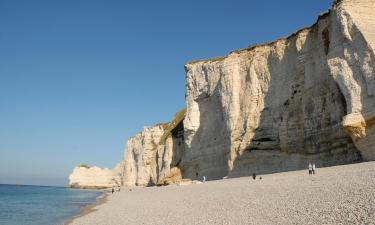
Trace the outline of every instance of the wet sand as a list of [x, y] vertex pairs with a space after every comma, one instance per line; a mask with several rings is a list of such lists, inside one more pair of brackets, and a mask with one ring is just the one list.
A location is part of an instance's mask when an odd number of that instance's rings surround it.
[[101, 196], [98, 197], [96, 202], [92, 204], [86, 206], [82, 208], [79, 214], [78, 215], [71, 218], [67, 220], [64, 224], [65, 225], [70, 225], [73, 221], [74, 220], [78, 218], [82, 217], [88, 214], [89, 213], [96, 211], [97, 209], [96, 207], [107, 202], [107, 199], [109, 194], [108, 192], [104, 192]]
[[375, 224], [375, 162], [362, 163], [324, 168], [317, 168], [317, 175], [308, 175], [308, 170], [262, 175], [262, 180], [257, 177], [256, 181], [249, 177], [213, 181], [185, 186], [147, 187], [124, 188], [119, 192], [109, 194], [106, 203], [94, 206], [89, 212], [71, 221], [72, 225], [104, 224], [108, 225], [123, 224]]

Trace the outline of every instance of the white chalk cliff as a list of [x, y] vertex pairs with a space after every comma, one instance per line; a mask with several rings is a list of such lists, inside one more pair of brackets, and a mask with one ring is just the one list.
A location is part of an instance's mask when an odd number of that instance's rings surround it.
[[375, 0], [342, 0], [336, 2], [329, 12], [322, 14], [314, 25], [300, 30], [288, 37], [269, 43], [234, 51], [223, 57], [187, 63], [185, 67], [186, 73], [186, 110], [180, 112], [179, 117], [170, 123], [147, 128], [129, 140], [126, 146], [124, 161], [123, 181], [125, 185], [155, 185], [180, 170], [181, 178], [200, 179], [204, 176], [208, 179], [220, 179], [225, 176], [231, 177], [248, 175], [252, 173], [269, 173], [292, 170], [303, 169], [309, 161], [313, 161], [319, 166], [327, 166], [371, 160], [375, 159]]
[[160, 124], [150, 128], [145, 126], [144, 131], [129, 139], [126, 146], [124, 156], [124, 163], [125, 167], [124, 176], [124, 184], [128, 186], [140, 185], [144, 186], [157, 184], [170, 176], [171, 170], [179, 165], [184, 147], [182, 120], [185, 114], [185, 109], [180, 112], [178, 112], [172, 122], [167, 124]]
[[[339, 2], [329, 13], [322, 15], [312, 27], [301, 30], [289, 37], [270, 43], [232, 52], [224, 58], [190, 63], [186, 65], [187, 77], [186, 93], [187, 114], [184, 122], [187, 148], [190, 154], [182, 162], [182, 167], [186, 176], [193, 177], [195, 172], [206, 174], [215, 179], [228, 174], [234, 176], [246, 175], [252, 172], [265, 173], [305, 168], [307, 161], [316, 161], [320, 167], [353, 162], [361, 159], [368, 160], [374, 159], [374, 146], [370, 126], [374, 113], [374, 98], [371, 90], [374, 90], [374, 58], [373, 49], [367, 40], [374, 34], [375, 24], [370, 18], [374, 18], [375, 12], [374, 1], [363, 1], [348, 0]], [[356, 25], [356, 19], [368, 24], [362, 28], [370, 32], [368, 37]], [[352, 17], [356, 13], [362, 15]]]
[[114, 169], [110, 169], [106, 168], [103, 169], [95, 166], [93, 167], [83, 166], [79, 166], [75, 167], [72, 173], [69, 177], [69, 186], [75, 188], [94, 188], [92, 189], [108, 188], [122, 186], [123, 168], [123, 164], [119, 163]]

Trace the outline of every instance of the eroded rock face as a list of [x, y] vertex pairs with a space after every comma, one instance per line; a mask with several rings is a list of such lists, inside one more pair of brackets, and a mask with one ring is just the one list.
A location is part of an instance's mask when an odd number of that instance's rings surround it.
[[157, 185], [160, 186], [168, 185], [173, 184], [178, 184], [182, 179], [181, 171], [178, 167], [174, 167], [170, 169], [170, 173], [165, 175], [163, 178], [158, 181]]
[[371, 0], [347, 0], [336, 6], [332, 12], [331, 26], [330, 45], [336, 47], [331, 47], [328, 53], [328, 62], [331, 74], [345, 97], [347, 108], [347, 113], [343, 119], [343, 125], [345, 129], [351, 136], [357, 149], [360, 151], [364, 160], [375, 160], [375, 100], [374, 96], [375, 88], [375, 57], [374, 53], [375, 45], [375, 1]]
[[375, 8], [374, 1], [362, 0], [346, 0], [333, 7], [332, 11], [321, 16], [314, 26], [299, 31], [290, 37], [267, 44], [232, 52], [227, 57], [204, 61], [193, 62], [186, 65], [186, 92], [187, 112], [185, 120], [185, 130], [186, 150], [181, 164], [183, 176], [193, 179], [204, 175], [210, 179], [215, 179], [228, 175], [235, 176], [248, 175], [252, 173], [267, 173], [305, 168], [308, 161], [315, 161], [318, 166], [327, 166], [354, 162], [362, 159], [371, 160], [375, 158], [374, 135], [374, 78]]
[[128, 186], [137, 185], [147, 186], [152, 183], [156, 183], [157, 178], [156, 175], [156, 156], [158, 148], [158, 145], [160, 138], [163, 134], [164, 130], [162, 125], [158, 125], [154, 127], [144, 127], [143, 132], [139, 133], [133, 137], [129, 139], [126, 145], [124, 161], [125, 166], [124, 179], [124, 184]]
[[75, 167], [72, 173], [69, 177], [69, 187], [76, 188], [91, 188], [96, 189], [116, 187], [122, 185], [122, 180], [123, 164], [119, 163], [114, 169], [103, 168], [95, 167], [97, 166], [91, 167], [87, 167], [79, 166]]
[[113, 170], [103, 169], [96, 167], [87, 168], [83, 167], [76, 167], [70, 177], [70, 186], [80, 188], [97, 188], [112, 187], [114, 182], [126, 186], [139, 186], [166, 185], [174, 183], [178, 183], [182, 179], [179, 167], [184, 150], [183, 123], [182, 121], [185, 114], [185, 110], [180, 111], [171, 123], [159, 124], [153, 127], [144, 127], [144, 130], [128, 140], [126, 146], [124, 154], [124, 160]]
[[[178, 180], [200, 180], [204, 177], [208, 180], [262, 173], [269, 173], [301, 169], [305, 169], [309, 162], [314, 162], [319, 167], [350, 163], [365, 160], [375, 160], [375, 0], [340, 0], [329, 12], [322, 15], [312, 27], [303, 29], [287, 38], [277, 40], [271, 43], [255, 46], [232, 52], [225, 57], [188, 63], [185, 67], [186, 73], [186, 109], [176, 114], [171, 123], [147, 127], [127, 142], [124, 158], [123, 183], [128, 186], [179, 183]], [[76, 183], [86, 183], [75, 177]], [[85, 180], [87, 175], [82, 176]]]
[[175, 132], [171, 132], [168, 136], [165, 141], [161, 143], [161, 138], [168, 128], [168, 124], [162, 124], [152, 127], [145, 127], [144, 130], [128, 140], [124, 154], [124, 162], [125, 166], [124, 175], [124, 184], [127, 186], [132, 186], [136, 185], [141, 186], [146, 186], [155, 185], [160, 181], [171, 176], [171, 169], [179, 164], [184, 147], [183, 138], [178, 136]]

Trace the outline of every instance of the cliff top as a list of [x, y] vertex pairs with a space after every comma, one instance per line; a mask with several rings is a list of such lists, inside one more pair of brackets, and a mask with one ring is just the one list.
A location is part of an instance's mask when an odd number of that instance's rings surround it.
[[[302, 28], [286, 37], [283, 37], [270, 42], [268, 42], [257, 44], [250, 45], [247, 47], [242, 49], [234, 50], [230, 52], [226, 55], [207, 59], [194, 60], [190, 61], [185, 64], [185, 69], [186, 71], [188, 65], [192, 65], [197, 63], [212, 62], [217, 62], [222, 61], [227, 57], [232, 54], [239, 54], [243, 52], [251, 51], [259, 47], [270, 46], [271, 46], [281, 41], [285, 41], [290, 39], [296, 36], [302, 32], [310, 30], [317, 24], [319, 20], [324, 18], [330, 14], [331, 10], [332, 9], [330, 9], [318, 15], [318, 18], [314, 24], [310, 26]], [[332, 5], [332, 8], [336, 5], [346, 0], [335, 0]]]

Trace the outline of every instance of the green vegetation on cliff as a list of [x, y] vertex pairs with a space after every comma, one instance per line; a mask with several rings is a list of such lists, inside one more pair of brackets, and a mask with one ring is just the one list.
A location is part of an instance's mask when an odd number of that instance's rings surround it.
[[160, 139], [159, 144], [165, 144], [166, 139], [171, 135], [171, 131], [175, 128], [176, 128], [179, 123], [185, 118], [186, 110], [186, 108], [185, 108], [180, 111], [176, 113], [172, 121], [164, 126], [164, 132], [161, 138]]
[[83, 167], [88, 169], [89, 168], [91, 167], [85, 164], [79, 164], [78, 167]]

